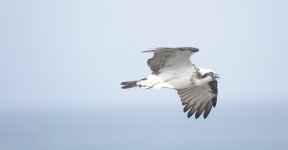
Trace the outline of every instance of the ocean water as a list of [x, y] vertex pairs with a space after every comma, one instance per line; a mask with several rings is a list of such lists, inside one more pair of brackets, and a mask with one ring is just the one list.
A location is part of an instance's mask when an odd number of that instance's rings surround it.
[[30, 110], [15, 111], [1, 111], [0, 116], [0, 150], [76, 150], [80, 149], [85, 150], [146, 150], [163, 149], [167, 150], [182, 149], [189, 149], [206, 150], [211, 149], [232, 150], [253, 150], [257, 149], [266, 150], [288, 150], [288, 115], [287, 102], [282, 101], [278, 103], [274, 102], [256, 103], [242, 103], [219, 104], [211, 111], [210, 116], [206, 119], [201, 118], [197, 120], [193, 118], [187, 119], [179, 107], [169, 106], [155, 106], [129, 107], [109, 108], [104, 107], [93, 110], [67, 110], [63, 111], [57, 110], [34, 111]]

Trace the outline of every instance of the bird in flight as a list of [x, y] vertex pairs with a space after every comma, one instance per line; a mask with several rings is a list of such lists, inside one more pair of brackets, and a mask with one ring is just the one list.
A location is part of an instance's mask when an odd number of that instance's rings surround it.
[[212, 108], [216, 106], [218, 90], [217, 85], [217, 80], [220, 76], [213, 71], [214, 70], [201, 68], [193, 64], [190, 60], [190, 56], [199, 51], [199, 48], [189, 47], [179, 47], [175, 48], [161, 47], [154, 50], [142, 51], [145, 53], [153, 53], [153, 58], [148, 59], [147, 63], [150, 68], [152, 73], [145, 78], [138, 80], [122, 82], [122, 89], [126, 89], [136, 87], [140, 87], [146, 89], [158, 90], [162, 88], [166, 88], [175, 89], [180, 97], [180, 98], [184, 107], [182, 111], [187, 112], [187, 117], [190, 118], [194, 113], [196, 120], [203, 113], [204, 120], [208, 116]]

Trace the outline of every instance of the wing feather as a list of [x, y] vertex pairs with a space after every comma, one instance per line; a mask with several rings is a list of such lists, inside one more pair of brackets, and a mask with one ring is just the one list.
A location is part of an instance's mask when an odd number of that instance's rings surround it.
[[190, 97], [191, 95], [191, 93], [189, 92], [184, 93], [182, 95], [182, 99], [183, 101]]
[[213, 107], [216, 107], [217, 101], [217, 96], [216, 96], [212, 99], [212, 103]]
[[198, 100], [201, 98], [201, 95], [198, 95], [198, 96], [192, 99], [190, 99], [190, 100], [185, 106], [183, 109], [184, 112], [188, 111], [193, 105], [195, 103], [202, 100]]
[[187, 115], [188, 118], [190, 118], [195, 112], [201, 104], [201, 103], [199, 100], [198, 103], [197, 101], [195, 105], [193, 105], [193, 106], [189, 111]]
[[177, 65], [178, 69], [180, 66], [192, 65], [190, 61], [190, 57], [193, 53], [198, 51], [198, 49], [193, 47], [188, 47], [170, 48], [165, 47], [163, 48], [158, 48], [154, 50], [144, 51], [145, 52], [153, 52], [153, 57], [147, 60], [147, 63], [150, 68], [152, 72], [152, 74], [156, 74], [157, 75], [164, 71], [163, 70], [171, 68], [175, 68]]
[[187, 88], [177, 90], [179, 96], [180, 96], [182, 103], [182, 105], [184, 105], [183, 111], [186, 112], [188, 111], [187, 116], [189, 119], [194, 113], [197, 120], [203, 113], [204, 120], [208, 116], [212, 108], [212, 106], [214, 107], [216, 106], [218, 90], [217, 87], [217, 80], [215, 79], [207, 84], [199, 86], [191, 86]]
[[207, 117], [209, 114], [212, 108], [212, 103], [213, 102], [209, 101], [206, 106], [205, 108], [204, 115], [204, 119], [207, 118]]
[[195, 114], [195, 118], [198, 119], [199, 117], [203, 112], [204, 111], [207, 104], [208, 103], [203, 102], [198, 108]]

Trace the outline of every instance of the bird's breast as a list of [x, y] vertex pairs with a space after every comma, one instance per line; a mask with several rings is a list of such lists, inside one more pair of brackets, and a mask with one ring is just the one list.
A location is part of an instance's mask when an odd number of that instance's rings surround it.
[[191, 86], [191, 79], [195, 71], [193, 69], [190, 68], [184, 69], [173, 70], [165, 72], [164, 72], [158, 75], [163, 79], [164, 82], [168, 83], [174, 87], [176, 89], [181, 89], [186, 88], [190, 86]]

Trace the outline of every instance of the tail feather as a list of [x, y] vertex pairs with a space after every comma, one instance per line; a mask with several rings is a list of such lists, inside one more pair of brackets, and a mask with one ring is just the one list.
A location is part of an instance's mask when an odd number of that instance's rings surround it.
[[122, 87], [120, 88], [125, 89], [136, 87], [137, 87], [137, 83], [136, 85], [137, 81], [127, 81], [125, 82], [121, 82]]
[[138, 86], [140, 86], [136, 84], [138, 83], [136, 82], [145, 80], [148, 78], [144, 78], [140, 80], [130, 81], [121, 82], [122, 87], [120, 88], [124, 89], [133, 88]]

